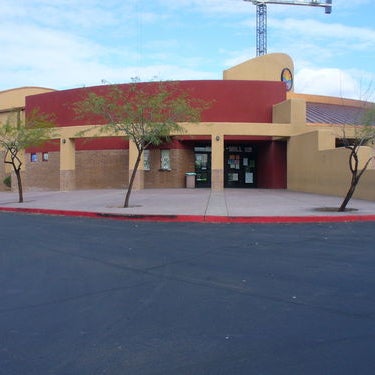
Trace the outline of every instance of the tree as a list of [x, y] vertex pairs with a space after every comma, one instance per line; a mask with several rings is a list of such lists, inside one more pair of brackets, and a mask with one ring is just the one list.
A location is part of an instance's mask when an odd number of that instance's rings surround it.
[[342, 141], [344, 147], [349, 150], [349, 167], [351, 174], [351, 179], [349, 188], [343, 201], [338, 210], [340, 212], [345, 211], [347, 205], [352, 197], [359, 182], [374, 156], [368, 157], [364, 164], [362, 169], [359, 168], [360, 164], [359, 152], [362, 146], [373, 146], [375, 139], [375, 108], [371, 108], [364, 113], [363, 126], [356, 126], [354, 130], [354, 137], [348, 137], [344, 126]]
[[18, 189], [19, 203], [23, 203], [23, 190], [21, 174], [21, 168], [23, 164], [23, 157], [20, 155], [22, 151], [29, 147], [38, 146], [50, 139], [53, 133], [53, 127], [54, 125], [53, 116], [46, 114], [41, 114], [38, 110], [34, 110], [26, 116], [26, 120], [22, 122], [20, 110], [11, 113], [4, 124], [0, 124], [0, 147], [4, 152], [4, 163], [11, 165], [16, 176]]
[[87, 94], [86, 98], [75, 105], [75, 111], [80, 117], [93, 116], [97, 119], [104, 120], [105, 124], [99, 128], [100, 132], [124, 136], [135, 144], [137, 151], [137, 158], [130, 179], [123, 207], [128, 207], [134, 181], [144, 150], [151, 145], [157, 146], [170, 140], [171, 134], [182, 133], [185, 129], [179, 124], [183, 122], [195, 122], [199, 121], [201, 113], [207, 107], [208, 103], [190, 96], [178, 86], [178, 82], [162, 82], [140, 83], [135, 81], [127, 85], [110, 85], [104, 94], [98, 94], [92, 91]]

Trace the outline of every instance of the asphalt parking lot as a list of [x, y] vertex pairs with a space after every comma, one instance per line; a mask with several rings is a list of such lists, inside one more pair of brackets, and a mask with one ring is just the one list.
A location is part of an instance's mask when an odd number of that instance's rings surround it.
[[229, 374], [233, 375], [348, 374], [369, 374], [373, 372], [375, 353], [375, 335], [374, 222], [291, 224], [235, 224], [159, 223], [0, 213], [0, 375], [33, 374], [76, 375], [116, 374], [205, 375]]

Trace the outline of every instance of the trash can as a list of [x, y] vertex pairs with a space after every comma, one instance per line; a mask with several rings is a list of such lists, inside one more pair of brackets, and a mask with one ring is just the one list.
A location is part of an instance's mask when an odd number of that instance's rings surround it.
[[196, 173], [192, 172], [189, 172], [185, 174], [186, 178], [186, 188], [195, 188], [195, 181]]

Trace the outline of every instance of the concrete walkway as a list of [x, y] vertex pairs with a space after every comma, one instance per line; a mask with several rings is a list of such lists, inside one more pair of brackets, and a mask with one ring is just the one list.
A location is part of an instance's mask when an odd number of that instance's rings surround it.
[[220, 193], [209, 189], [148, 189], [132, 192], [129, 208], [122, 208], [125, 191], [117, 189], [105, 190], [79, 190], [66, 192], [52, 191], [26, 192], [24, 196], [24, 204], [17, 203], [19, 194], [10, 192], [0, 192], [0, 210], [61, 215], [88, 216], [96, 217], [101, 216], [126, 219], [135, 219], [172, 221], [253, 222], [295, 222], [375, 220], [375, 202], [353, 199], [347, 207], [352, 210], [340, 213], [329, 210], [321, 210], [321, 208], [338, 208], [343, 198], [296, 192], [285, 190], [255, 189], [226, 189]]

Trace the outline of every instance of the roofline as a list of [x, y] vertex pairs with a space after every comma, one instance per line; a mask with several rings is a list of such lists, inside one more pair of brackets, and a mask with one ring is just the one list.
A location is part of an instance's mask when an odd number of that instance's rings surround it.
[[0, 90], [0, 93], [4, 93], [14, 91], [26, 89], [41, 89], [45, 90], [58, 91], [55, 89], [45, 87], [35, 86], [20, 86], [22, 87], [13, 88], [4, 90]]
[[306, 94], [288, 92], [287, 95], [288, 99], [293, 99], [293, 98], [306, 100], [306, 102], [317, 103], [331, 104], [343, 106], [348, 106], [352, 107], [365, 108], [375, 104], [375, 103], [367, 101], [344, 98], [327, 96], [320, 95]]

